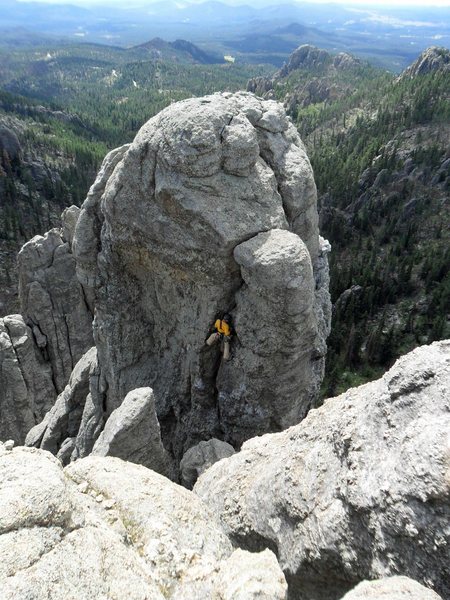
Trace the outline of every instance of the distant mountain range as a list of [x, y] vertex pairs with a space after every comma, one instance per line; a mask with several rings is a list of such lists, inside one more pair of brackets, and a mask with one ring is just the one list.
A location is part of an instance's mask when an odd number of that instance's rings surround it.
[[138, 45], [157, 37], [173, 42], [178, 39], [190, 40], [208, 55], [234, 55], [238, 62], [267, 62], [280, 66], [294, 49], [304, 43], [316, 44], [334, 51], [348, 50], [359, 56], [367, 57], [380, 66], [400, 71], [422, 50], [431, 44], [450, 47], [450, 7], [438, 7], [395, 9], [387, 7], [363, 9], [343, 5], [288, 2], [257, 7], [216, 1], [194, 2], [169, 1], [124, 8], [101, 6], [86, 8], [65, 4], [52, 4], [11, 0], [0, 0], [0, 46], [40, 44], [51, 44], [55, 38], [101, 43], [125, 47]]

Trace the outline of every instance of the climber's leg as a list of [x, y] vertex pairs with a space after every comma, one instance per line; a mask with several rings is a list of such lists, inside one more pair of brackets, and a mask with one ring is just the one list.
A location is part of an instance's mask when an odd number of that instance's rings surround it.
[[215, 343], [220, 339], [220, 335], [218, 332], [214, 332], [216, 333], [211, 334], [206, 341], [207, 346], [211, 346]]
[[223, 358], [226, 362], [227, 361], [230, 359], [230, 344], [229, 337], [225, 337], [224, 339], [223, 346]]

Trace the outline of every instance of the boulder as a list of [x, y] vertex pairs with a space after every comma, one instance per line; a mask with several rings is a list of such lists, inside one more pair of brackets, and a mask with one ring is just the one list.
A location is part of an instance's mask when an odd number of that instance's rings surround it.
[[132, 462], [143, 465], [161, 474], [168, 475], [171, 470], [169, 457], [162, 444], [160, 432], [160, 428], [155, 409], [155, 401], [152, 388], [140, 388], [129, 392], [120, 406], [111, 414], [94, 446], [91, 454], [97, 456], [114, 456]]
[[[19, 280], [19, 294], [21, 309], [25, 322], [32, 328], [39, 348], [50, 363], [57, 393], [62, 392], [76, 363], [93, 344], [92, 331], [92, 315], [87, 306], [82, 288], [76, 277], [75, 264], [69, 241], [64, 239], [60, 229], [53, 229], [43, 236], [36, 236], [22, 247], [18, 256]], [[73, 225], [73, 213], [69, 208], [64, 217], [64, 230], [68, 232]]]
[[[295, 234], [285, 230], [274, 229], [260, 234], [237, 246], [234, 251], [234, 259], [240, 267], [243, 283], [235, 296], [236, 307], [234, 324], [239, 338], [239, 344], [235, 343], [233, 360], [223, 365], [217, 379], [219, 392], [218, 399], [222, 427], [231, 443], [238, 444], [251, 437], [271, 429], [282, 430], [303, 418], [317, 397], [320, 379], [312, 367], [312, 357], [317, 353], [318, 359], [324, 349], [319, 346], [317, 315], [315, 308], [315, 284], [310, 255], [303, 241]], [[284, 302], [279, 301], [281, 292]]]
[[26, 435], [31, 428], [41, 421], [45, 414], [51, 407], [56, 396], [50, 365], [45, 360], [35, 341], [32, 330], [27, 327], [21, 315], [9, 315], [0, 320], [0, 440], [7, 440], [11, 438], [17, 443], [23, 443]]
[[219, 460], [232, 456], [235, 452], [232, 445], [214, 438], [207, 441], [203, 441], [187, 450], [181, 461], [180, 466], [181, 483], [186, 487], [191, 489], [200, 475], [213, 464]]
[[440, 596], [431, 590], [411, 579], [403, 576], [392, 576], [381, 580], [367, 581], [362, 582], [344, 596], [341, 600], [442, 600]]
[[[2, 600], [78, 600], [82, 598], [113, 598], [117, 600], [210, 599], [217, 600], [260, 600], [266, 598], [285, 600], [286, 582], [273, 554], [268, 551], [257, 554], [233, 550], [219, 523], [197, 496], [144, 467], [124, 462], [116, 458], [91, 457], [80, 460], [63, 470], [59, 461], [47, 452], [29, 448], [6, 449], [0, 444], [0, 593]], [[246, 595], [235, 586], [238, 580]]]
[[225, 562], [219, 574], [216, 584], [217, 600], [247, 600], [251, 599], [264, 600], [282, 600], [286, 598], [287, 586], [285, 579], [273, 553], [268, 550], [257, 553], [251, 553], [238, 549]]
[[240, 452], [213, 465], [197, 481], [194, 490], [220, 518], [233, 542], [248, 550], [260, 550], [269, 546], [276, 554], [289, 584], [289, 598], [339, 598], [360, 581], [401, 574], [413, 578], [446, 598], [450, 596], [448, 549], [450, 544], [450, 519], [448, 463], [448, 435], [450, 428], [450, 340], [418, 348], [402, 358], [379, 380], [348, 391], [339, 397], [327, 400], [321, 408], [311, 410], [301, 423], [277, 434], [268, 434], [246, 442]]
[[[92, 311], [95, 304], [94, 332], [100, 367], [105, 379], [105, 410], [108, 417], [133, 388], [152, 387], [164, 446], [178, 462], [188, 448], [215, 436], [237, 446], [252, 435], [280, 429], [300, 420], [314, 402], [322, 378], [330, 311], [325, 253], [319, 241], [315, 186], [311, 167], [298, 133], [278, 103], [262, 101], [247, 93], [222, 93], [172, 104], [143, 126], [132, 143], [108, 154], [78, 218], [73, 243], [78, 276]], [[231, 363], [223, 364], [219, 346], [207, 347], [205, 342], [218, 310], [231, 312], [235, 325]], [[273, 344], [260, 342], [266, 328]], [[264, 239], [266, 252], [257, 253]], [[296, 335], [287, 336], [292, 324]], [[250, 316], [253, 307], [258, 319]]]

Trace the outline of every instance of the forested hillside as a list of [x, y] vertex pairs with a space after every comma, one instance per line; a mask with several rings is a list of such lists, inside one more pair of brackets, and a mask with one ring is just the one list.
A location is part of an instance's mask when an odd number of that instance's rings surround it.
[[16, 51], [0, 51], [0, 87], [9, 92], [46, 103], [55, 108], [76, 114], [95, 140], [101, 141], [113, 147], [131, 140], [140, 126], [170, 103], [187, 97], [207, 94], [222, 90], [232, 91], [244, 88], [249, 77], [270, 72], [271, 68], [257, 65], [207, 64], [192, 62], [192, 55], [187, 56], [186, 51], [171, 47], [167, 54], [163, 41], [153, 40], [153, 43], [127, 50], [119, 48], [88, 44]]
[[390, 366], [395, 358], [418, 345], [447, 337], [450, 333], [450, 235], [449, 204], [450, 182], [450, 52], [435, 48], [424, 53], [413, 66], [398, 78], [342, 55], [335, 57], [310, 47], [303, 50], [294, 62], [271, 79], [253, 80], [249, 85], [285, 102], [308, 148], [319, 193], [322, 234], [332, 242], [331, 263], [331, 289], [334, 308], [324, 392], [327, 396], [376, 376]]

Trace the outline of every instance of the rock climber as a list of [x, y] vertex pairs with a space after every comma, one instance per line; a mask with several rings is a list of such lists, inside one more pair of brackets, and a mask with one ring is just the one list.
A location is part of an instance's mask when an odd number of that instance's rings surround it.
[[230, 358], [230, 344], [232, 333], [232, 324], [231, 314], [225, 313], [222, 318], [215, 319], [214, 328], [214, 332], [210, 335], [206, 341], [207, 346], [211, 346], [220, 340], [221, 344], [223, 341], [223, 359], [227, 362]]

